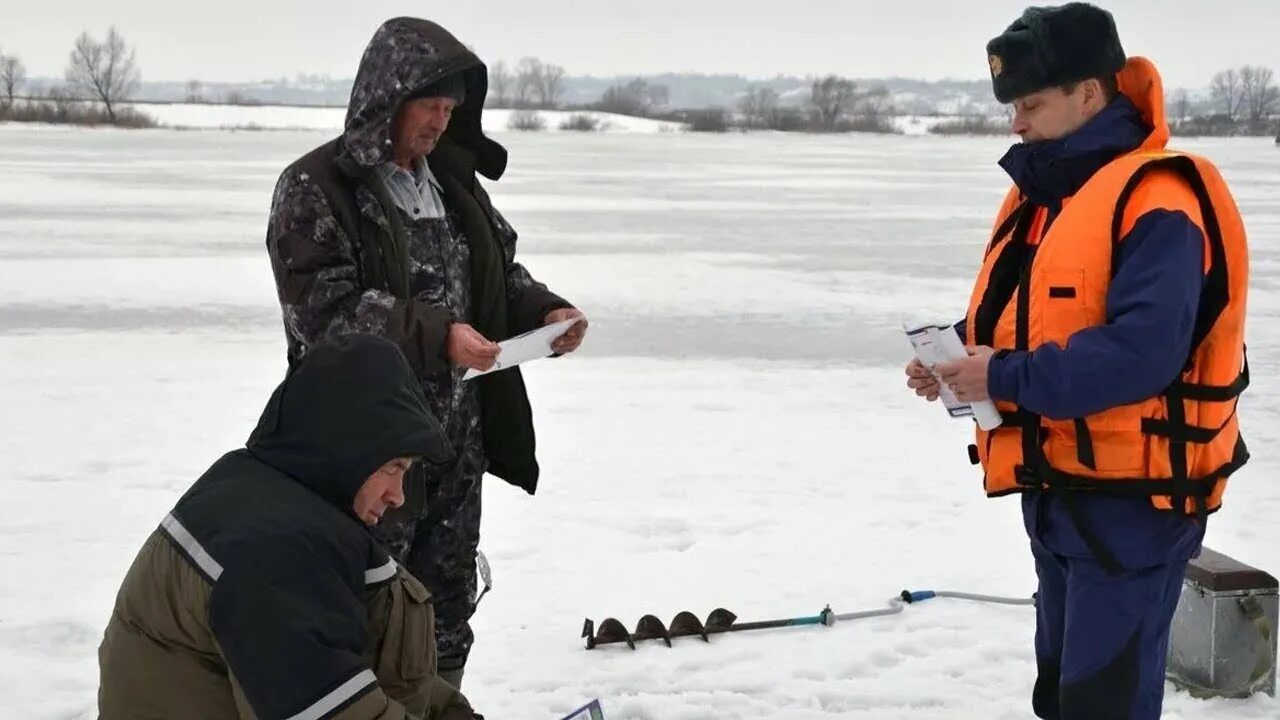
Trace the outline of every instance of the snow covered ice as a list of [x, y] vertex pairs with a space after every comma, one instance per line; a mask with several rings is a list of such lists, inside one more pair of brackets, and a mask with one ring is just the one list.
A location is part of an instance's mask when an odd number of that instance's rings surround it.
[[[162, 126], [190, 129], [253, 129], [330, 130], [336, 134], [342, 130], [346, 107], [250, 106], [190, 103], [147, 103], [135, 105], [135, 109], [152, 117]], [[674, 123], [595, 111], [576, 112], [572, 111], [540, 110], [536, 114], [546, 122], [545, 132], [560, 132], [561, 122], [577, 115], [591, 116], [600, 123], [599, 131], [633, 133], [673, 132], [679, 126]], [[497, 132], [505, 131], [515, 111], [504, 109], [489, 109], [483, 114], [486, 130]]]
[[[937, 599], [888, 618], [696, 640], [583, 649], [583, 618], [635, 620], [726, 607], [749, 620], [876, 608], [905, 587], [1028, 596], [1036, 582], [1016, 500], [986, 500], [964, 450], [972, 428], [907, 393], [901, 369], [910, 352], [900, 330], [903, 316], [953, 318], [961, 314], [1005, 181], [995, 162], [1008, 140], [851, 136], [513, 133], [491, 128], [512, 149], [509, 175], [489, 189], [521, 235], [520, 255], [532, 272], [588, 312], [592, 329], [579, 355], [527, 366], [544, 476], [536, 499], [494, 480], [486, 486], [483, 542], [496, 582], [476, 616], [477, 643], [464, 688], [487, 718], [556, 718], [599, 696], [610, 720], [690, 720], [732, 718], [1009, 719], [1030, 717], [1032, 610]], [[0, 537], [0, 716], [94, 718], [97, 649], [120, 580], [141, 543], [185, 488], [222, 452], [242, 444], [284, 368], [284, 341], [262, 237], [273, 183], [286, 162], [328, 138], [325, 131], [95, 130], [0, 125], [0, 456], [5, 459]], [[1280, 574], [1280, 460], [1272, 450], [1280, 439], [1280, 152], [1266, 139], [1179, 142], [1218, 160], [1243, 209], [1252, 245], [1249, 345], [1254, 381], [1240, 412], [1255, 460], [1231, 482], [1224, 509], [1210, 521], [1206, 545]], [[1240, 720], [1280, 717], [1280, 700], [1200, 701], [1168, 688], [1165, 717]]]

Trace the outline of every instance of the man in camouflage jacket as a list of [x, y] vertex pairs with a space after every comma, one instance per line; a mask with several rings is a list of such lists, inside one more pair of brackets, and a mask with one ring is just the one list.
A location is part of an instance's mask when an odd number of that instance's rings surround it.
[[[274, 194], [266, 242], [274, 272], [292, 363], [327, 336], [358, 331], [381, 335], [400, 345], [421, 383], [430, 410], [440, 419], [458, 459], [446, 468], [428, 468], [410, 483], [410, 503], [379, 526], [382, 541], [428, 588], [434, 597], [441, 675], [458, 686], [474, 638], [468, 622], [474, 610], [482, 476], [486, 471], [533, 494], [538, 477], [531, 409], [519, 368], [511, 368], [463, 382], [466, 369], [492, 367], [500, 340], [582, 314], [538, 282], [515, 259], [516, 232], [491, 203], [475, 175], [497, 180], [506, 168], [506, 149], [483, 134], [481, 118], [487, 86], [487, 67], [445, 29], [425, 20], [395, 17], [379, 27], [365, 51], [353, 87], [343, 134], [298, 159], [282, 173]], [[584, 317], [552, 347], [558, 353], [573, 352], [581, 342], [587, 325]]]

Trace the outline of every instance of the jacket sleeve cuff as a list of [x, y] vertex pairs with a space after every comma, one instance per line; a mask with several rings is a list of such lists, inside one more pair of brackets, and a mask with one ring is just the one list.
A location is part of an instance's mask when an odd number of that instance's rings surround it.
[[416, 374], [420, 376], [438, 373], [448, 369], [447, 342], [450, 327], [459, 320], [450, 310], [413, 300], [409, 301], [397, 300], [389, 316], [386, 331], [387, 337], [399, 345]]
[[571, 303], [546, 289], [530, 287], [525, 289], [518, 294], [511, 306], [512, 335], [530, 331], [542, 326], [545, 321], [546, 315], [555, 310], [574, 307]]
[[545, 323], [546, 317], [552, 312], [562, 309], [574, 309], [574, 306], [569, 302], [560, 298], [556, 298], [543, 305], [538, 312], [538, 321], [540, 325]]
[[1019, 390], [1017, 378], [1020, 371], [1029, 358], [1029, 354], [1025, 352], [1005, 350], [1000, 350], [993, 355], [989, 362], [987, 372], [988, 394], [993, 400], [997, 400], [1018, 403]]

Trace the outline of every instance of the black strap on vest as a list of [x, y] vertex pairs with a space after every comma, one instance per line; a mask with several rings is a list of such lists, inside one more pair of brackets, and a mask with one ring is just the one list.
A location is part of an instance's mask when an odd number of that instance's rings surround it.
[[974, 327], [970, 328], [977, 345], [993, 346], [995, 330], [1000, 318], [1018, 287], [1024, 268], [1029, 266], [1028, 254], [1031, 248], [1027, 241], [1036, 211], [1027, 201], [1023, 201], [1000, 226], [988, 247], [987, 254], [994, 251], [1009, 233], [1013, 233], [1011, 240], [1004, 244], [988, 278], [987, 286], [975, 314]]
[[1078, 463], [1092, 470], [1097, 470], [1096, 459], [1092, 439], [1087, 422], [1084, 418], [1076, 418], [1073, 422], [1076, 435]]
[[1024, 198], [1019, 203], [1002, 222], [994, 232], [984, 255], [988, 255], [1001, 241], [1013, 231], [1019, 222], [1024, 220], [1024, 215], [1028, 221], [1034, 212], [1029, 199]]
[[1178, 381], [1182, 395], [1185, 399], [1206, 402], [1228, 402], [1240, 396], [1250, 383], [1249, 370], [1246, 347], [1243, 356], [1243, 366], [1240, 375], [1229, 385], [1219, 386], [1204, 384], [1189, 384]]

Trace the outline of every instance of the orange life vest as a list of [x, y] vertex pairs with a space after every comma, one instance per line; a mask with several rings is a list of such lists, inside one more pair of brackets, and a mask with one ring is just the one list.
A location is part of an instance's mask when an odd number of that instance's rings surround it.
[[1227, 478], [1249, 458], [1239, 431], [1236, 401], [1249, 380], [1244, 348], [1248, 263], [1246, 233], [1233, 197], [1216, 168], [1204, 157], [1164, 150], [1170, 134], [1164, 119], [1160, 78], [1149, 61], [1134, 57], [1118, 76], [1121, 90], [1131, 98], [1155, 129], [1142, 146], [1102, 167], [1074, 196], [1066, 200], [1046, 233], [1046, 209], [1033, 207], [1013, 187], [1000, 211], [968, 309], [967, 343], [1028, 352], [1047, 342], [1069, 347], [1073, 333], [1105, 323], [1106, 299], [1117, 249], [1138, 218], [1156, 208], [1183, 212], [1204, 232], [1205, 274], [1195, 324], [1191, 352], [1181, 374], [1161, 395], [1080, 418], [1045, 418], [1006, 402], [997, 403], [1006, 422], [992, 432], [977, 430], [975, 454], [985, 472], [984, 486], [990, 497], [1031, 490], [1088, 491], [1149, 496], [1156, 508], [1203, 515], [1221, 506]]

